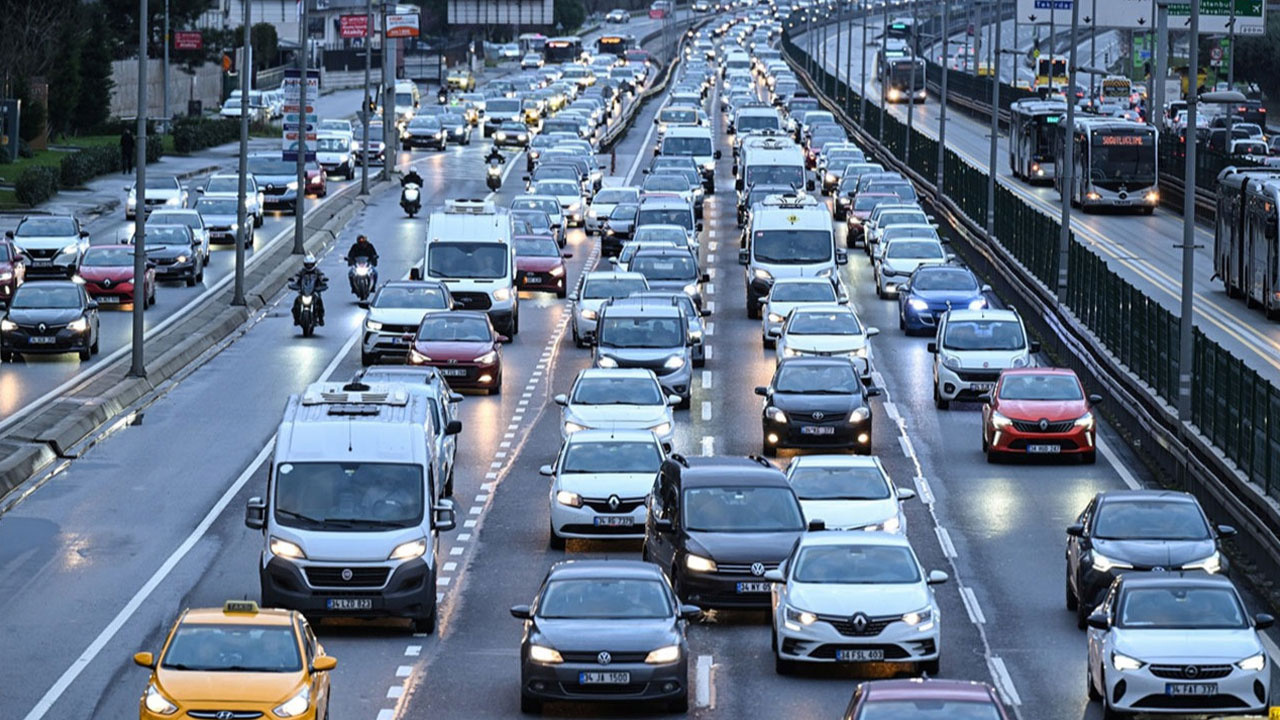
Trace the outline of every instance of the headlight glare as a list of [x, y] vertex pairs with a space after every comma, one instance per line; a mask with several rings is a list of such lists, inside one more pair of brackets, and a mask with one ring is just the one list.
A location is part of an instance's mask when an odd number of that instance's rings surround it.
[[384, 325], [380, 322], [375, 320], [367, 319], [365, 323], [365, 326], [367, 330], [376, 332], [381, 330]]
[[11, 332], [17, 329], [18, 327], [17, 323], [7, 318], [0, 320], [0, 331]]
[[163, 715], [170, 715], [176, 712], [178, 707], [163, 696], [157, 687], [153, 683], [148, 685], [147, 689], [144, 696], [144, 704], [149, 711]]
[[496, 301], [504, 301], [509, 300], [512, 296], [512, 292], [510, 288], [506, 287], [496, 289], [493, 293], [493, 296]]
[[696, 572], [712, 573], [717, 571], [717, 565], [714, 560], [693, 554], [687, 554], [685, 560], [686, 569]]
[[1111, 657], [1113, 666], [1118, 670], [1123, 671], [1133, 671], [1142, 668], [1146, 663], [1118, 652], [1113, 651]]
[[685, 360], [682, 355], [672, 355], [664, 362], [663, 367], [669, 369], [678, 369], [684, 366]]
[[272, 554], [281, 557], [293, 559], [305, 559], [307, 556], [300, 546], [295, 543], [273, 536], [269, 540], [269, 549]]
[[1240, 669], [1248, 671], [1262, 671], [1266, 666], [1266, 653], [1259, 653], [1235, 663]]
[[907, 613], [902, 616], [902, 621], [909, 625], [915, 626], [929, 621], [932, 617], [932, 607], [927, 607], [917, 611]]
[[574, 492], [563, 490], [556, 492], [556, 500], [559, 504], [576, 508], [582, 506], [582, 500], [580, 495]]
[[390, 554], [388, 560], [409, 560], [418, 558], [423, 556], [427, 549], [427, 543], [425, 538], [419, 538], [419, 539], [403, 543], [396, 547]]
[[670, 645], [662, 647], [650, 652], [645, 659], [646, 664], [667, 664], [675, 662], [680, 659], [681, 651], [679, 645]]
[[67, 327], [74, 332], [78, 333], [87, 331], [89, 328], [89, 324], [86, 318], [82, 317], [70, 322]]
[[785, 608], [786, 619], [806, 626], [811, 625], [818, 620], [817, 616], [813, 613], [807, 611], [803, 611], [788, 605]]
[[492, 350], [474, 359], [474, 363], [485, 365], [490, 364], [496, 361], [498, 357], [498, 354], [496, 350]]
[[559, 664], [563, 662], [561, 654], [556, 650], [546, 646], [531, 644], [529, 647], [529, 656], [532, 661], [544, 664]]
[[1130, 563], [1108, 557], [1094, 550], [1092, 554], [1092, 564], [1095, 571], [1106, 573], [1114, 569], [1131, 569], [1132, 565]]
[[617, 362], [613, 357], [603, 355], [598, 358], [596, 363], [598, 367], [605, 368], [615, 368], [619, 366]]
[[908, 306], [912, 309], [921, 312], [925, 311], [929, 308], [927, 302], [915, 298], [913, 298], [908, 301]]
[[849, 416], [849, 421], [853, 423], [858, 423], [863, 422], [869, 419], [871, 414], [869, 409], [866, 407], [859, 407], [852, 411]]
[[765, 415], [768, 420], [778, 423], [785, 423], [789, 421], [784, 411], [776, 407], [770, 406], [765, 409]]

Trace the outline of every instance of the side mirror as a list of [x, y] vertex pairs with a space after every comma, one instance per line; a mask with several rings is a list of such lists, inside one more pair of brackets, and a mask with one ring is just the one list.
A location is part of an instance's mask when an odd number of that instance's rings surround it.
[[699, 232], [703, 231], [704, 227], [703, 222], [698, 220], [695, 224], [695, 229], [698, 233]]
[[202, 194], [206, 191], [204, 187], [198, 187], [194, 189], [197, 194]]
[[337, 664], [336, 658], [329, 656], [321, 656], [316, 658], [312, 661], [311, 668], [311, 672], [327, 672], [336, 668]]
[[872, 337], [876, 336], [880, 334], [880, 329], [877, 327], [868, 327], [866, 330], [867, 337]]
[[690, 621], [699, 619], [703, 616], [703, 611], [699, 606], [685, 604], [680, 606], [679, 613], [681, 619]]
[[1099, 612], [1095, 612], [1088, 617], [1087, 622], [1088, 627], [1094, 629], [1105, 630], [1109, 628], [1109, 620], [1105, 613]]
[[811, 191], [815, 190], [815, 181], [811, 178], [806, 181], [806, 190]]
[[709, 309], [703, 309], [699, 312], [701, 317], [709, 317], [713, 315], [713, 311]]
[[983, 294], [992, 292], [992, 289], [990, 285], [985, 285], [985, 284], [980, 287], [980, 292], [985, 293]]
[[146, 268], [153, 270], [157, 268], [157, 264], [154, 261], [148, 260], [145, 265]]
[[917, 496], [915, 490], [907, 488], [898, 487], [896, 490], [896, 496], [899, 501], [903, 501], [913, 499]]
[[1090, 394], [1088, 397], [1089, 405], [1097, 405], [1103, 403], [1103, 396], [1096, 394]]
[[556, 404], [562, 406], [567, 406], [568, 402], [568, 396], [564, 393], [555, 395], [553, 399]]
[[866, 387], [865, 390], [865, 396], [870, 397], [874, 397], [883, 395], [884, 389], [879, 387]]
[[422, 281], [422, 270], [418, 267], [412, 267], [409, 274], [409, 279], [412, 281]]
[[90, 235], [88, 231], [81, 230], [79, 233], [79, 237], [84, 238], [88, 238], [91, 236]]
[[933, 585], [946, 583], [949, 579], [949, 575], [945, 572], [938, 570], [933, 570], [928, 573], [927, 580], [927, 584]]
[[576, 292], [568, 295], [567, 297], [568, 301], [577, 302], [579, 298], [578, 294]]
[[454, 403], [461, 402], [464, 398], [464, 396], [456, 392], [452, 392], [449, 396], [449, 402]]
[[722, 155], [722, 151], [718, 149], [714, 151], [713, 155], [714, 159], [721, 159]]
[[87, 304], [87, 308], [90, 310], [95, 310], [99, 309], [99, 305], [98, 301], [90, 299]]
[[754, 389], [755, 394], [761, 396], [767, 396], [768, 392], [767, 386], [756, 386]]
[[528, 175], [523, 175], [522, 178], [523, 181], [528, 182], [530, 181], [530, 176]]
[[699, 281], [705, 283], [710, 282], [710, 278], [709, 274], [704, 272], [699, 276]]
[[671, 406], [679, 406], [682, 402], [682, 398], [678, 395], [667, 395], [667, 404]]
[[434, 529], [438, 532], [447, 532], [456, 529], [456, 514], [454, 504], [452, 500], [445, 499], [440, 501], [440, 503], [432, 506], [432, 510], [434, 517]]
[[1229, 538], [1237, 535], [1237, 530], [1233, 526], [1227, 525], [1217, 525], [1216, 528], [1219, 538]]
[[992, 401], [992, 397], [990, 393], [984, 393], [979, 395], [978, 399], [981, 403], [986, 404], [990, 404]]
[[136, 665], [149, 669], [153, 669], [155, 665], [154, 655], [150, 652], [138, 652], [133, 655], [133, 660]]
[[1255, 628], [1259, 630], [1264, 630], [1274, 626], [1275, 619], [1272, 615], [1264, 613], [1255, 614]]
[[462, 425], [461, 421], [456, 419], [448, 422], [443, 433], [446, 435], [455, 435], [460, 433], [462, 429]]
[[565, 259], [569, 259], [573, 258], [573, 253], [569, 252], [561, 252], [561, 257]]
[[1070, 536], [1079, 538], [1084, 537], [1084, 528], [1082, 524], [1078, 523], [1070, 525], [1066, 529], [1066, 533]]
[[553, 465], [543, 465], [539, 467], [539, 474], [546, 477], [551, 477], [555, 474]]
[[499, 334], [497, 337], [497, 343], [506, 343], [511, 342], [511, 338], [508, 336]]
[[930, 341], [927, 345], [927, 351], [932, 354], [938, 354], [938, 347], [936, 341]]
[[750, 258], [747, 250], [740, 250], [738, 254], [738, 263], [744, 266], [749, 265]]
[[772, 582], [776, 582], [780, 583], [785, 582], [785, 578], [782, 572], [778, 568], [773, 570], [768, 570], [763, 576], [764, 579]]
[[509, 611], [514, 618], [524, 620], [528, 620], [532, 618], [531, 607], [528, 605], [517, 605], [511, 607]]
[[1041, 350], [1041, 344], [1037, 341], [1033, 341], [1029, 343], [1029, 349], [1030, 353], [1035, 354], [1039, 353]]
[[266, 520], [266, 503], [263, 498], [254, 496], [250, 498], [246, 503], [245, 524], [249, 529], [261, 530], [265, 528]]
[[656, 518], [654, 521], [654, 527], [657, 532], [671, 532], [673, 529], [672, 521], [668, 518]]
[[848, 262], [848, 256], [846, 251], [840, 250], [836, 250], [835, 255], [836, 265], [846, 265]]

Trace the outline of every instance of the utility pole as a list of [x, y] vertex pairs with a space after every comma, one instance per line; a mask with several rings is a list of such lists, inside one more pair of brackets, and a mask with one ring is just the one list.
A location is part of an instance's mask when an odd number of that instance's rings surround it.
[[833, 93], [839, 105], [843, 108], [844, 104], [839, 95], [841, 60], [841, 46], [844, 8], [837, 5], [835, 44], [835, 62], [832, 69], [832, 74], [835, 79], [833, 86]]
[[1168, 9], [1167, 0], [1156, 0], [1156, 32], [1155, 65], [1150, 93], [1151, 103], [1149, 118], [1153, 120], [1158, 117], [1163, 120], [1156, 126], [1163, 131], [1164, 104], [1165, 100], [1168, 51], [1169, 36], [1168, 29]]
[[904, 162], [910, 168], [910, 158], [915, 110], [916, 78], [916, 71], [917, 65], [923, 65], [923, 61], [919, 56], [920, 45], [919, 41], [918, 8], [918, 0], [912, 0], [911, 4], [912, 20], [911, 55], [911, 73], [909, 81], [909, 92], [907, 110], [907, 121], [908, 131], [906, 136], [907, 140], [904, 150]]
[[[1228, 90], [1234, 90], [1234, 43], [1236, 19], [1236, 3], [1232, 0], [1230, 4], [1230, 16], [1228, 21], [1229, 37], [1228, 80]], [[1225, 147], [1228, 155], [1232, 154], [1233, 134], [1233, 120], [1234, 112], [1228, 110], [1226, 114], [1225, 129]], [[1195, 76], [1198, 78], [1198, 71]]]
[[[1089, 20], [1091, 34], [1090, 41], [1091, 48], [1090, 52], [1091, 56], [1090, 67], [1097, 69], [1096, 56], [1096, 49], [1097, 27], [1096, 23], [1097, 13], [1097, 0], [1092, 0], [1092, 10]], [[1090, 95], [1092, 99], [1096, 94], [1096, 85], [1097, 73], [1090, 73]], [[1130, 47], [1133, 47], [1131, 42]]]
[[[398, 135], [395, 95], [395, 72], [391, 65], [390, 48], [390, 41], [386, 34], [388, 7], [387, 2], [383, 0], [382, 24], [380, 33], [382, 68], [382, 88], [384, 151], [384, 161], [380, 179], [389, 180], [394, 170], [397, 152], [395, 141]], [[444, 71], [445, 58], [442, 50], [439, 57], [440, 73]]]
[[851, 6], [849, 22], [850, 26], [845, 36], [846, 41], [845, 64], [846, 99], [842, 106], [846, 112], [850, 112], [851, 108], [848, 101], [847, 93], [851, 91], [853, 86], [852, 79], [853, 29], [851, 25], [852, 21], [852, 8]]
[[[1059, 262], [1057, 288], [1057, 298], [1060, 304], [1065, 304], [1066, 300], [1071, 233], [1070, 226], [1070, 213], [1074, 163], [1071, 159], [1074, 154], [1072, 148], [1074, 141], [1074, 125], [1076, 106], [1074, 99], [1077, 71], [1077, 51], [1080, 1], [1076, 0], [1072, 5], [1072, 13], [1069, 54], [1070, 58], [1069, 66], [1066, 127], [1064, 131], [1064, 153], [1067, 157], [1062, 167], [1055, 167], [1055, 173], [1061, 177], [1061, 202], [1059, 248]], [[1050, 61], [1050, 77], [1052, 78], [1053, 56], [1051, 52]]]
[[[164, 9], [164, 23], [163, 30], [164, 46], [163, 51], [162, 102], [163, 110], [162, 115], [166, 130], [171, 119], [169, 98], [170, 42], [170, 23], [169, 0], [165, 0]], [[247, 101], [247, 94], [244, 100]]]
[[[992, 92], [991, 101], [991, 115], [988, 174], [986, 232], [989, 238], [994, 238], [996, 184], [997, 180], [998, 146], [999, 133], [1000, 85], [998, 71], [1000, 51], [995, 49], [995, 61], [991, 65], [993, 72], [991, 79]], [[995, 0], [992, 6], [995, 19], [995, 28], [994, 47], [1000, 47], [1002, 22], [1001, 18], [1002, 0]]]
[[369, 126], [372, 113], [371, 106], [371, 68], [372, 42], [374, 33], [372, 4], [372, 0], [366, 0], [366, 31], [364, 41], [365, 68], [364, 85], [364, 99], [360, 117], [362, 122], [362, 142], [361, 146], [362, 158], [360, 195], [368, 195], [368, 172], [370, 161], [369, 150]]
[[[241, 74], [240, 133], [238, 173], [238, 189], [237, 228], [235, 242], [235, 269], [233, 298], [231, 304], [235, 306], [242, 306], [246, 304], [244, 293], [245, 267], [245, 249], [252, 235], [252, 224], [246, 213], [247, 185], [247, 155], [249, 131], [248, 115], [252, 56], [250, 23], [251, 3], [247, 0], [243, 0], [243, 46]], [[300, 209], [304, 187], [300, 186], [297, 195]]]
[[1191, 0], [1190, 5], [1190, 19], [1187, 112], [1183, 209], [1184, 224], [1181, 248], [1182, 259], [1179, 372], [1178, 377], [1178, 417], [1182, 423], [1191, 423], [1191, 389], [1194, 355], [1193, 311], [1195, 243], [1195, 180], [1196, 176], [1198, 83], [1199, 58], [1198, 45], [1200, 10], [1200, 0]]
[[[887, 63], [877, 63], [878, 75], [880, 90], [879, 118], [877, 138], [878, 142], [883, 144], [883, 137], [885, 110], [887, 99], [885, 83], [886, 77]], [[887, 37], [887, 30], [889, 26], [888, 1], [882, 4], [883, 14], [881, 41], [882, 57]]]
[[139, 0], [138, 77], [136, 154], [134, 249], [134, 268], [135, 298], [132, 311], [132, 353], [129, 377], [146, 378], [144, 351], [145, 327], [144, 312], [146, 305], [145, 299], [139, 302], [139, 291], [145, 297], [146, 258], [145, 245], [146, 195], [147, 95], [148, 75], [147, 71], [148, 47], [148, 0]]
[[859, 125], [861, 127], [865, 126], [866, 103], [866, 67], [868, 19], [869, 11], [866, 4], [866, 0], [862, 0], [861, 6], [862, 12], [862, 43], [860, 47], [860, 92]]
[[945, 138], [947, 115], [949, 63], [948, 49], [950, 12], [949, 12], [950, 0], [943, 0], [942, 55], [941, 86], [939, 116], [938, 152], [936, 187], [940, 193], [944, 186], [944, 168], [946, 152]]
[[298, 56], [299, 76], [299, 116], [296, 161], [297, 205], [295, 215], [293, 247], [292, 254], [305, 254], [304, 216], [306, 181], [306, 156], [309, 112], [307, 92], [308, 86], [308, 0], [300, 0], [301, 18], [299, 34], [300, 51]]

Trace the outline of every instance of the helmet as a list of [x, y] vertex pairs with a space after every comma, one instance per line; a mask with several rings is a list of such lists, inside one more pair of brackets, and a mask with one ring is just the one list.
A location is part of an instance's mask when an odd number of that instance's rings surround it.
[[303, 260], [303, 265], [304, 269], [310, 270], [315, 268], [317, 263], [316, 257], [311, 253], [307, 253]]
[[368, 242], [368, 240], [367, 236], [363, 234], [359, 234], [356, 239], [357, 242]]

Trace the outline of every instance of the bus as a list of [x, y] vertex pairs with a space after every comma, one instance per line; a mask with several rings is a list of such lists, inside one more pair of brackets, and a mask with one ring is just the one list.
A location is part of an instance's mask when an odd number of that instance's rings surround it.
[[900, 41], [894, 41], [892, 42], [887, 42], [877, 51], [876, 60], [876, 71], [877, 75], [883, 77], [887, 72], [891, 62], [896, 60], [907, 59], [911, 57], [911, 53], [908, 47]]
[[635, 38], [631, 35], [606, 35], [601, 37], [597, 40], [596, 47], [597, 54], [611, 54], [622, 58], [628, 50], [634, 49], [637, 45]]
[[517, 40], [521, 55], [533, 53], [543, 54], [547, 40], [546, 36], [540, 33], [524, 33], [519, 36]]
[[1243, 297], [1249, 305], [1258, 304], [1270, 319], [1280, 318], [1280, 251], [1277, 240], [1278, 230], [1277, 209], [1280, 205], [1280, 169], [1259, 167], [1236, 168], [1226, 167], [1218, 176], [1214, 246], [1214, 276], [1222, 280], [1227, 294], [1232, 297]]
[[887, 39], [900, 40], [910, 42], [914, 35], [914, 24], [911, 18], [896, 18], [890, 22], [884, 34]]
[[571, 63], [580, 61], [583, 56], [583, 47], [581, 38], [577, 36], [564, 36], [547, 39], [545, 44], [544, 55], [547, 63]]
[[1049, 56], [1043, 55], [1036, 60], [1036, 73], [1035, 88], [1039, 93], [1042, 89], [1048, 91], [1067, 86], [1069, 79], [1068, 61], [1065, 55], [1055, 55]]
[[[922, 58], [908, 58], [889, 60], [888, 67], [886, 89], [886, 99], [890, 102], [923, 102], [927, 99], [925, 62]], [[910, 96], [914, 89], [914, 97]]]
[[1067, 107], [1064, 101], [1025, 99], [1011, 103], [1009, 126], [1009, 163], [1013, 176], [1032, 184], [1053, 182], [1055, 174], [1054, 138], [1058, 125], [1063, 122]]
[[[1104, 207], [1139, 209], [1150, 216], [1158, 203], [1157, 131], [1153, 126], [1129, 121], [1100, 117], [1076, 117], [1074, 128], [1066, 128], [1064, 123], [1059, 124], [1055, 163], [1059, 172], [1055, 173], [1054, 183], [1060, 194], [1069, 196], [1071, 204], [1087, 210]], [[1071, 186], [1065, 188], [1062, 169], [1071, 162]]]
[[1100, 89], [1100, 97], [1103, 102], [1115, 102], [1127, 107], [1131, 106], [1133, 102], [1132, 96], [1133, 92], [1131, 80], [1125, 76], [1117, 75], [1108, 75], [1103, 78]]
[[673, 10], [673, 4], [671, 0], [654, 0], [649, 9], [649, 17], [652, 19], [663, 19], [669, 16]]

